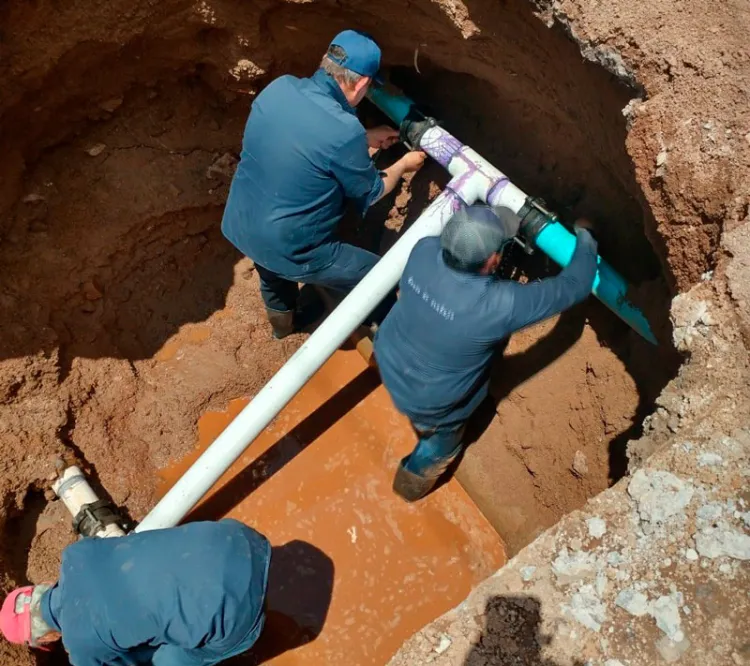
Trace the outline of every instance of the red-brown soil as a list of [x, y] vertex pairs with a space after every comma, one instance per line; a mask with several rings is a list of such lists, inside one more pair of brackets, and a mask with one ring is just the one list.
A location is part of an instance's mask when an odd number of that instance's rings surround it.
[[[623, 473], [625, 441], [635, 436], [661, 388], [677, 369], [667, 314], [670, 295], [694, 283], [717, 262], [719, 230], [747, 215], [738, 184], [746, 166], [748, 126], [740, 121], [747, 94], [734, 80], [747, 55], [730, 47], [717, 56], [714, 31], [700, 57], [681, 57], [680, 14], [637, 3], [644, 24], [659, 20], [665, 27], [664, 68], [655, 68], [651, 55], [637, 68], [620, 60], [615, 47], [637, 63], [641, 47], [622, 38], [617, 23], [637, 10], [619, 2], [587, 26], [609, 43], [572, 40], [558, 24], [548, 29], [523, 0], [411, 3], [408, 17], [401, 3], [238, 3], [234, 0], [94, 3], [78, 0], [63, 7], [45, 2], [0, 4], [0, 79], [5, 83], [0, 106], [0, 309], [0, 510], [2, 586], [54, 577], [60, 550], [72, 537], [60, 503], [45, 500], [45, 491], [60, 459], [83, 462], [95, 484], [137, 521], [155, 501], [156, 472], [194, 446], [199, 415], [259, 389], [300, 343], [301, 335], [280, 343], [270, 340], [252, 265], [223, 240], [218, 226], [229, 177], [207, 169], [228, 153], [236, 153], [252, 95], [276, 74], [311, 72], [333, 32], [347, 24], [369, 29], [381, 42], [394, 79], [433, 111], [452, 131], [502, 168], [525, 190], [543, 196], [566, 220], [582, 213], [597, 221], [602, 253], [635, 285], [636, 299], [651, 316], [663, 346], [652, 350], [595, 302], [513, 338], [506, 358], [498, 361], [493, 394], [500, 405], [476, 420], [476, 444], [469, 448], [458, 475], [513, 551]], [[426, 168], [401, 193], [372, 212], [357, 234], [361, 242], [385, 247], [439, 189], [445, 176], [435, 166]], [[565, 12], [585, 24], [587, 2], [546, 10], [567, 25]], [[2, 646], [0, 664], [27, 663], [26, 653]], [[530, 261], [521, 268], [531, 279], [550, 270], [542, 261]], [[713, 76], [719, 96], [713, 100], [699, 83]], [[722, 18], [716, 29], [735, 30]], [[679, 85], [669, 91], [669, 71]]]

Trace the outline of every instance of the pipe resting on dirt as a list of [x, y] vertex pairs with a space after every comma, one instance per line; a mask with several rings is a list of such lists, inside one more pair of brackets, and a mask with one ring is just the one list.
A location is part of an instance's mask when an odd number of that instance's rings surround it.
[[[367, 98], [389, 117], [400, 129], [402, 137], [407, 143], [424, 151], [449, 171], [455, 181], [466, 179], [484, 191], [485, 195], [475, 197], [493, 206], [501, 205], [509, 208], [522, 217], [520, 233], [526, 244], [537, 247], [559, 265], [563, 267], [570, 263], [576, 244], [575, 237], [554, 216], [516, 186], [501, 172], [475, 151], [462, 143], [430, 118], [420, 113], [413, 101], [399, 91], [382, 87], [370, 87]], [[627, 300], [628, 284], [602, 257], [597, 257], [598, 269], [591, 292], [604, 304], [644, 338], [653, 344], [658, 344], [648, 321], [641, 311]], [[482, 187], [489, 182], [490, 187]]]
[[287, 362], [176, 483], [136, 528], [136, 532], [172, 527], [179, 523], [308, 381], [362, 323], [371, 312], [397, 284], [413, 247], [423, 237], [439, 234], [447, 221], [461, 205], [461, 200], [468, 204], [487, 196], [487, 190], [493, 183], [482, 174], [476, 172], [472, 174], [463, 173], [452, 181], [363, 279], [346, 297]]

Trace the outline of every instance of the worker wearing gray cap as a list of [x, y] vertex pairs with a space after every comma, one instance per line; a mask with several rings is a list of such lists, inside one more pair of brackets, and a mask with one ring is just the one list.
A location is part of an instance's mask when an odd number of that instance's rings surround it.
[[397, 408], [409, 418], [419, 440], [413, 452], [400, 462], [393, 489], [409, 502], [427, 495], [460, 451], [466, 421], [488, 394], [491, 359], [499, 344], [516, 331], [554, 315], [584, 300], [590, 294], [596, 272], [597, 243], [580, 222], [576, 224], [577, 245], [570, 264], [557, 276], [525, 284], [496, 277], [503, 250], [518, 232], [520, 220], [510, 209], [477, 205], [461, 208], [446, 225], [440, 237], [425, 237], [414, 246], [401, 279], [399, 299], [377, 331], [374, 348], [382, 380]]

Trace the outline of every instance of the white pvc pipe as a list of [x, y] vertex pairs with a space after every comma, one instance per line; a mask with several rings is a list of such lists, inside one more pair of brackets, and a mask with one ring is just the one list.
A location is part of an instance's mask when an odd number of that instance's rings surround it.
[[[67, 468], [61, 476], [53, 483], [52, 488], [57, 495], [62, 500], [73, 517], [77, 516], [84, 505], [91, 504], [99, 499], [88, 483], [82, 471], [76, 465]], [[96, 532], [94, 536], [102, 538], [124, 536], [125, 532], [118, 526], [113, 523]]]
[[472, 203], [478, 199], [494, 206], [505, 206], [517, 214], [527, 201], [527, 195], [510, 181], [508, 177], [473, 149], [463, 144], [440, 126], [435, 126], [426, 130], [420, 141], [420, 146], [439, 159], [440, 145], [450, 144], [452, 157], [441, 162], [452, 176], [453, 181], [461, 192], [462, 199], [473, 198]]
[[136, 532], [172, 527], [178, 524], [240, 456], [249, 445], [268, 425], [314, 374], [335, 352], [370, 313], [397, 284], [413, 247], [422, 237], [439, 235], [443, 227], [459, 205], [459, 196], [468, 204], [473, 204], [480, 187], [465, 176], [460, 184], [452, 181], [395, 244], [276, 374], [187, 471], [136, 528]]

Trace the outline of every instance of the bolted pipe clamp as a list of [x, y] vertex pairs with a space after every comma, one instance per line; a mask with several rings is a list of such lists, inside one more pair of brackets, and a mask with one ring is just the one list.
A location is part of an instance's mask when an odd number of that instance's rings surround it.
[[532, 254], [535, 246], [535, 241], [539, 234], [549, 223], [558, 221], [556, 215], [547, 209], [545, 203], [542, 199], [538, 198], [527, 197], [524, 204], [517, 214], [521, 220], [519, 228], [519, 233], [524, 239], [515, 238], [528, 254]]
[[110, 525], [115, 524], [125, 531], [127, 526], [118, 513], [114, 505], [109, 500], [99, 500], [95, 502], [83, 505], [78, 513], [74, 518], [72, 524], [74, 531], [85, 537], [93, 537]]
[[428, 130], [438, 125], [437, 119], [423, 116], [417, 112], [411, 111], [401, 124], [400, 129], [400, 140], [411, 150], [419, 150], [422, 137]]

